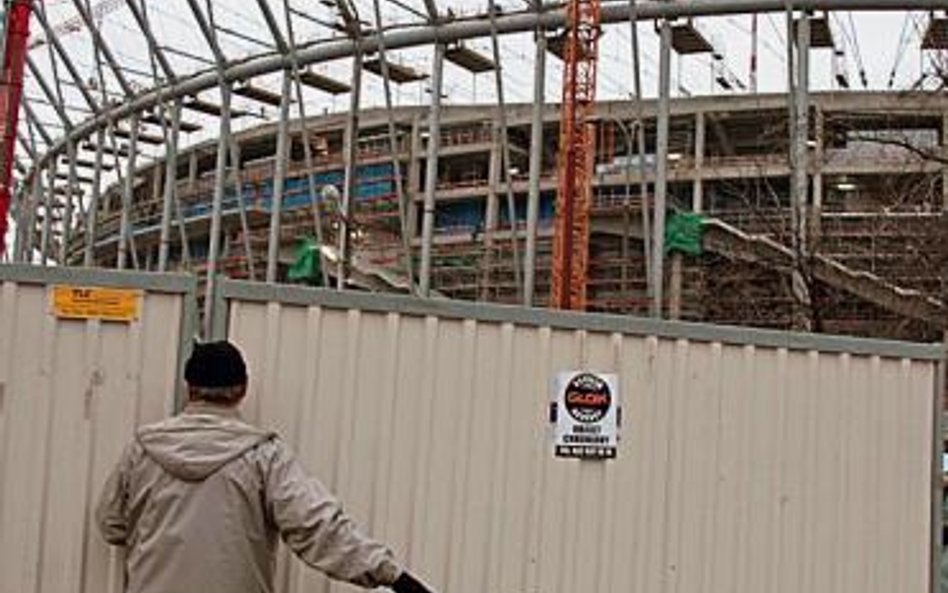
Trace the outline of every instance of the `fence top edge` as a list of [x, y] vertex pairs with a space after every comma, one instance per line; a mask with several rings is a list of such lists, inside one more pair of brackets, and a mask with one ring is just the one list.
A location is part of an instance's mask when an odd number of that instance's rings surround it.
[[197, 278], [190, 274], [144, 272], [90, 268], [49, 266], [45, 267], [27, 264], [1, 264], [0, 269], [0, 282], [17, 282], [27, 284], [74, 284], [122, 288], [139, 288], [149, 292], [179, 294], [194, 293], [197, 285]]
[[481, 322], [510, 323], [517, 325], [631, 335], [779, 349], [811, 351], [940, 362], [945, 360], [945, 347], [940, 343], [922, 343], [832, 335], [802, 333], [734, 326], [675, 321], [597, 313], [582, 313], [527, 307], [441, 299], [424, 299], [410, 296], [334, 290], [223, 279], [220, 285], [220, 294], [226, 301], [275, 302], [291, 306], [316, 306], [332, 309], [353, 309], [381, 313], [394, 313], [411, 316], [433, 316], [450, 319], [470, 319]]

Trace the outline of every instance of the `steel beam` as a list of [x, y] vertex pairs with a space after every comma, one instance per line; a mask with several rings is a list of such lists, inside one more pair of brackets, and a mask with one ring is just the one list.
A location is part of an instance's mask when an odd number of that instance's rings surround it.
[[[87, 137], [110, 120], [127, 118], [132, 113], [149, 109], [165, 100], [197, 94], [226, 82], [240, 81], [291, 67], [294, 59], [301, 68], [314, 63], [349, 57], [356, 52], [369, 53], [378, 51], [378, 36], [372, 35], [357, 40], [337, 39], [315, 41], [296, 48], [292, 56], [270, 53], [200, 72], [138, 95], [78, 124], [72, 132], [73, 137]], [[777, 12], [786, 9], [787, 0], [691, 0], [687, 3], [652, 0], [638, 4], [636, 12], [637, 20], [650, 20], [662, 18], [712, 16], [759, 12]], [[409, 25], [385, 31], [387, 49], [391, 50], [484, 37], [491, 34], [491, 25], [487, 19], [473, 16], [433, 25]], [[792, 6], [814, 10], [934, 10], [943, 8], [944, 0], [794, 0]], [[496, 16], [496, 31], [501, 35], [532, 31], [538, 27], [553, 29], [564, 26], [565, 12], [559, 8], [538, 14], [534, 11], [510, 13]], [[629, 8], [620, 2], [602, 6], [602, 25], [629, 19]], [[199, 10], [194, 14], [207, 39], [207, 23]], [[61, 138], [53, 148], [58, 152], [65, 150], [66, 138]], [[187, 0], [194, 10], [197, 0]], [[44, 166], [48, 157], [44, 155], [40, 160]]]
[[44, 31], [47, 40], [53, 47], [68, 71], [75, 85], [90, 109], [97, 112], [99, 109], [98, 104], [93, 95], [89, 92], [84, 83], [83, 78], [60, 42], [59, 36], [54, 33], [42, 8], [36, 9], [42, 3], [34, 3], [33, 13], [37, 18]]
[[176, 76], [174, 71], [162, 48], [157, 42], [151, 29], [148, 22], [147, 15], [143, 9], [145, 5], [143, 0], [141, 9], [136, 3], [136, 0], [126, 0], [126, 4], [147, 41], [150, 51], [155, 57], [167, 79], [174, 80]]
[[[210, 24], [205, 17], [203, 12], [196, 0], [187, 0], [188, 5], [193, 15], [206, 42], [214, 55], [215, 61], [214, 74], [221, 74], [226, 63], [226, 59], [219, 45], [216, 34]], [[234, 79], [220, 77], [216, 83], [220, 85], [234, 82]]]
[[92, 35], [92, 39], [105, 58], [117, 80], [122, 88], [123, 93], [127, 96], [133, 95], [134, 91], [125, 76], [122, 70], [102, 36], [101, 33], [81, 0], [73, 0], [74, 5], [85, 25]]
[[422, 226], [422, 249], [419, 276], [419, 296], [426, 297], [430, 295], [432, 247], [435, 217], [435, 196], [438, 174], [438, 161], [440, 145], [440, 111], [443, 80], [443, 71], [445, 47], [441, 42], [435, 44], [433, 57], [429, 114], [428, 123], [428, 142], [426, 156], [426, 170]]
[[69, 132], [74, 127], [72, 122], [66, 112], [62, 103], [58, 101], [56, 96], [31, 57], [27, 54], [26, 58], [27, 66], [40, 88], [43, 94], [56, 113], [65, 129], [66, 133], [64, 137], [64, 148], [67, 148], [70, 141]]
[[[262, 14], [279, 52], [282, 54], [286, 54], [291, 50], [279, 27], [267, 0], [257, 0], [257, 4]], [[287, 19], [289, 19], [288, 12], [287, 13]]]

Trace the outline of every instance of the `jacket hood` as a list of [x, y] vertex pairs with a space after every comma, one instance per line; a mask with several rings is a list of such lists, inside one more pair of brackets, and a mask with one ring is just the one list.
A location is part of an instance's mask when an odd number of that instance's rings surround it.
[[263, 442], [273, 437], [274, 433], [257, 428], [242, 421], [236, 411], [232, 409], [208, 404], [189, 404], [182, 414], [159, 423], [143, 427], [137, 433], [136, 439], [147, 455], [174, 477], [187, 481], [202, 481], [227, 464]]

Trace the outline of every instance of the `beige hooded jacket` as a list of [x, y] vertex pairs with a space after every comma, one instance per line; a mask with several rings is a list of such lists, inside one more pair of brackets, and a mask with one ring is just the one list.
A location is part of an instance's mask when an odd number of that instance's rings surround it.
[[242, 422], [236, 410], [208, 404], [189, 404], [183, 414], [140, 429], [105, 485], [95, 516], [107, 542], [127, 546], [127, 592], [132, 593], [271, 593], [276, 553], [279, 536], [306, 563], [332, 577], [368, 588], [393, 584], [401, 570], [386, 547], [360, 535], [337, 501], [315, 480], [307, 476], [280, 437]]

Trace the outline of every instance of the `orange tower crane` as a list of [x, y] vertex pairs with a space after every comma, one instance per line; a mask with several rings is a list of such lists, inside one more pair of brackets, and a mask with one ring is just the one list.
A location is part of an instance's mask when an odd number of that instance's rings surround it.
[[551, 306], [561, 309], [584, 310], [586, 305], [586, 287], [589, 252], [589, 217], [595, 145], [595, 133], [592, 121], [597, 77], [598, 39], [600, 35], [600, 0], [569, 0], [563, 55], [564, 62], [558, 164], [558, 179], [554, 225]]

